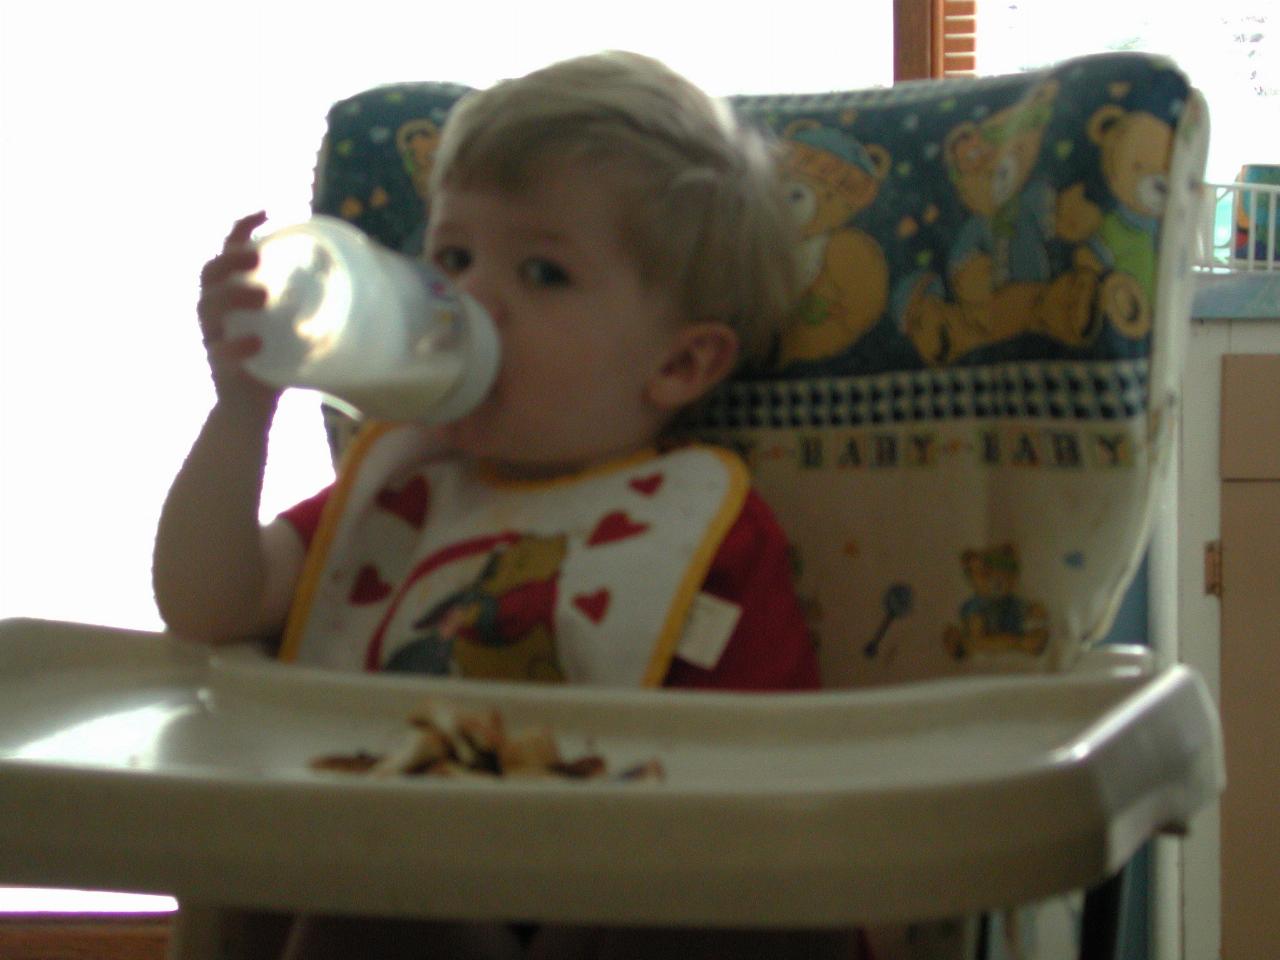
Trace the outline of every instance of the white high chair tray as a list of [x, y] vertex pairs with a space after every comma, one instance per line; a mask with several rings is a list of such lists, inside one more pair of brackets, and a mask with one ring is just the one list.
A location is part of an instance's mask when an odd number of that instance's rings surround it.
[[[943, 916], [1029, 900], [1096, 882], [1122, 865], [1155, 830], [1180, 828], [1222, 785], [1221, 733], [1202, 681], [1181, 667], [1153, 675], [1104, 673], [1042, 677], [987, 677], [870, 691], [768, 696], [633, 692], [325, 673], [233, 653], [220, 655], [170, 637], [46, 621], [0, 622], [0, 883], [165, 892], [193, 902], [259, 908], [575, 922], [814, 926]], [[308, 762], [321, 753], [386, 750], [404, 735], [409, 711], [430, 696], [460, 708], [498, 708], [510, 730], [547, 724], [567, 757], [594, 748], [614, 770], [656, 756], [666, 769], [664, 782], [392, 779], [314, 772]]]

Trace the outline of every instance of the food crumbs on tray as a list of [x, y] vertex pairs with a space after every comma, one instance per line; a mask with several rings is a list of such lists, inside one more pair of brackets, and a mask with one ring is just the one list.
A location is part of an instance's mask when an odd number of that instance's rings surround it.
[[553, 734], [543, 727], [508, 734], [500, 711], [455, 712], [431, 700], [412, 711], [407, 720], [411, 728], [400, 746], [382, 755], [360, 750], [351, 754], [324, 755], [313, 758], [309, 767], [318, 771], [368, 775], [373, 777], [428, 776], [489, 779], [500, 778], [560, 778], [573, 780], [608, 779], [631, 782], [664, 781], [665, 772], [660, 760], [653, 758], [610, 776], [605, 759], [594, 752], [569, 760], [563, 759]]

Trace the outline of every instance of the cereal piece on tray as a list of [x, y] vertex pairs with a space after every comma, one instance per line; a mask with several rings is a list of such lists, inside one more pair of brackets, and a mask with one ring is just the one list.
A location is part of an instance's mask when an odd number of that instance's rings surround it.
[[449, 739], [437, 731], [416, 729], [409, 733], [398, 747], [381, 758], [369, 771], [372, 776], [387, 777], [426, 771], [437, 763], [450, 761], [455, 756]]
[[[365, 774], [380, 778], [429, 775], [456, 778], [531, 778], [592, 779], [606, 776], [606, 761], [594, 752], [568, 761], [562, 759], [556, 739], [548, 728], [535, 728], [508, 735], [499, 710], [456, 712], [435, 701], [426, 701], [412, 710], [407, 720], [411, 729], [399, 746], [382, 756], [361, 751], [351, 755], [327, 755], [313, 759], [310, 766], [315, 770]], [[627, 781], [663, 780], [664, 772], [660, 761], [653, 759], [621, 772], [615, 779]]]
[[500, 768], [504, 774], [514, 776], [545, 775], [561, 760], [557, 745], [550, 732], [542, 728], [522, 732], [505, 740], [500, 746], [498, 753]]

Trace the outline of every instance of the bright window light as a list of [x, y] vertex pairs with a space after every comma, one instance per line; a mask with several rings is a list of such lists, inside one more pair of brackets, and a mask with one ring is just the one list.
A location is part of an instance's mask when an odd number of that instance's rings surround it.
[[1163, 54], [1173, 59], [1204, 95], [1208, 104], [1211, 134], [1207, 179], [1213, 182], [1232, 182], [1244, 163], [1277, 163], [1280, 147], [1274, 131], [1280, 130], [1280, 14], [1272, 0], [1221, 0], [1173, 7], [1165, 0], [985, 0], [980, 0], [978, 7], [978, 68], [982, 74], [1002, 74], [1044, 66], [1070, 57], [1112, 50], [1136, 50]]
[[[892, 4], [803, 0], [781, 7], [748, 1], [647, 0], [622, 17], [584, 0], [441, 5], [368, 0], [350, 7], [285, 0], [231, 0], [198, 8], [172, 2], [7, 0], [0, 4], [0, 572], [0, 617], [24, 616], [159, 629], [149, 578], [152, 539], [162, 500], [213, 399], [195, 319], [198, 273], [236, 217], [265, 208], [274, 227], [307, 217], [314, 160], [330, 104], [375, 84], [418, 79], [452, 80], [479, 87], [574, 54], [621, 47], [658, 56], [715, 94], [846, 90], [889, 84], [892, 78]], [[268, 517], [329, 482], [331, 471], [313, 394], [285, 396], [274, 432], [262, 512]], [[67, 899], [76, 895], [0, 890], [0, 909], [113, 909], [118, 900]]]

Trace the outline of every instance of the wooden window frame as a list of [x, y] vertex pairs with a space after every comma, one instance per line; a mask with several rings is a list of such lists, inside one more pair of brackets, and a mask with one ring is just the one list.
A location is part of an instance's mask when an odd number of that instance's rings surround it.
[[900, 81], [975, 75], [976, 67], [976, 8], [978, 0], [894, 0], [894, 81]]

